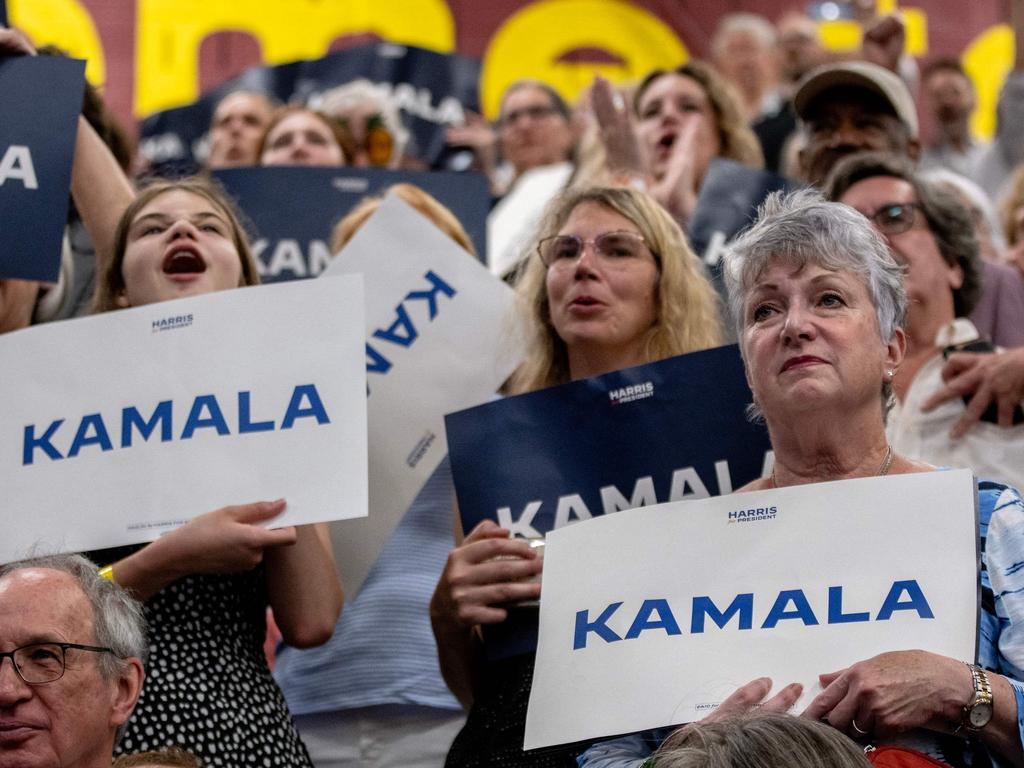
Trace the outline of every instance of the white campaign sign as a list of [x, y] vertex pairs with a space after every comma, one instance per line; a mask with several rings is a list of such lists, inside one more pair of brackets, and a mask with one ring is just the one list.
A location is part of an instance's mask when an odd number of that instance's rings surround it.
[[366, 293], [366, 332], [370, 471], [370, 517], [366, 520], [334, 526], [332, 533], [338, 562], [348, 594], [354, 595], [387, 539], [421, 488], [447, 453], [443, 415], [487, 401], [519, 363], [521, 344], [512, 321], [513, 291], [418, 212], [395, 196], [389, 196], [335, 259], [323, 274], [363, 273]]
[[816, 677], [886, 651], [918, 648], [960, 659], [975, 659], [978, 603], [978, 542], [975, 483], [968, 469], [798, 486], [641, 508], [606, 515], [547, 534], [537, 654], [524, 743], [528, 749], [694, 721], [705, 716], [738, 687], [760, 676], [770, 676], [778, 689], [791, 682], [804, 683], [804, 694], [794, 711], [800, 711], [821, 689]]
[[0, 543], [0, 562], [22, 557], [28, 552], [80, 551], [150, 541], [194, 517], [226, 505], [285, 498], [289, 506], [272, 526], [333, 520], [367, 514], [366, 414], [362, 287], [359, 278], [349, 277], [231, 290], [31, 328], [0, 337], [0, 480], [6, 511]]

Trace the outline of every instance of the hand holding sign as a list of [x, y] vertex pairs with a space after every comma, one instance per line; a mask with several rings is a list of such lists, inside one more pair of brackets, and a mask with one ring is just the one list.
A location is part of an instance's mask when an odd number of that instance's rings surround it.
[[259, 525], [272, 519], [284, 511], [286, 504], [283, 499], [225, 507], [198, 517], [117, 564], [115, 577], [119, 584], [131, 588], [141, 599], [146, 599], [174, 581], [190, 574], [223, 574], [249, 571], [263, 561], [266, 548], [294, 544], [297, 530], [292, 526], [271, 530]]
[[438, 584], [431, 605], [431, 615], [437, 621], [469, 627], [481, 624], [495, 624], [505, 620], [509, 611], [502, 605], [540, 598], [540, 583], [527, 581], [541, 572], [542, 560], [524, 539], [509, 539], [510, 531], [489, 520], [485, 520], [473, 529], [460, 546], [452, 550]]
[[840, 671], [821, 675], [819, 679], [824, 689], [805, 710], [804, 716], [816, 720], [824, 718], [833, 726], [854, 738], [870, 735], [874, 738], [887, 738], [919, 728], [952, 733], [960, 724], [965, 703], [970, 701], [973, 688], [971, 672], [965, 664], [946, 656], [919, 650], [884, 652]]
[[18, 30], [0, 27], [0, 55], [8, 56], [11, 55], [25, 55], [36, 56], [36, 51], [26, 36]]
[[772, 679], [762, 676], [739, 688], [726, 698], [716, 710], [700, 721], [705, 723], [724, 720], [749, 711], [756, 707], [763, 711], [770, 711], [784, 713], [793, 707], [803, 691], [803, 686], [799, 683], [790, 683], [769, 699], [765, 700], [772, 688]]

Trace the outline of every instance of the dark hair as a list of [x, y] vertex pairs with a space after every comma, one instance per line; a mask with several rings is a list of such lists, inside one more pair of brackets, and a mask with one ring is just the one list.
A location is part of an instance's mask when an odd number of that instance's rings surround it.
[[205, 177], [189, 177], [180, 179], [156, 181], [143, 188], [122, 214], [115, 232], [113, 252], [97, 278], [96, 293], [93, 303], [93, 312], [107, 311], [120, 308], [116, 300], [126, 288], [122, 269], [130, 226], [140, 211], [157, 197], [173, 191], [182, 191], [205, 198], [225, 215], [231, 229], [231, 237], [241, 263], [241, 285], [257, 285], [260, 280], [255, 258], [251, 250], [248, 239], [231, 199], [215, 181]]
[[950, 266], [959, 265], [964, 276], [961, 286], [953, 290], [954, 310], [957, 317], [967, 317], [977, 304], [981, 294], [982, 282], [979, 247], [971, 214], [955, 194], [941, 186], [921, 179], [909, 160], [901, 156], [879, 152], [861, 152], [844, 158], [836, 164], [824, 185], [825, 196], [832, 200], [838, 200], [855, 184], [866, 179], [882, 176], [896, 178], [911, 185], [943, 260]]

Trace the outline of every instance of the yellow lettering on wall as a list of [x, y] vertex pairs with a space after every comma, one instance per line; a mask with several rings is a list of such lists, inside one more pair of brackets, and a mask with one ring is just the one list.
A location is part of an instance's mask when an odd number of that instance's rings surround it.
[[[493, 36], [485, 54], [481, 76], [481, 105], [488, 118], [496, 118], [502, 93], [514, 81], [526, 78], [541, 80], [553, 86], [570, 104], [598, 73], [613, 82], [637, 80], [653, 69], [672, 67], [684, 63], [689, 57], [687, 50], [672, 29], [651, 13], [621, 0], [542, 0], [524, 7], [506, 20]], [[556, 61], [560, 56], [570, 51], [583, 48], [600, 49], [621, 59], [621, 64], [571, 63]]]
[[78, 0], [7, 0], [7, 10], [10, 23], [27, 34], [36, 46], [53, 44], [68, 52], [71, 56], [87, 60], [86, 76], [93, 85], [101, 86], [105, 80], [105, 59], [101, 42], [91, 16]]
[[966, 48], [961, 60], [964, 68], [974, 83], [977, 94], [977, 107], [971, 121], [972, 131], [981, 138], [991, 138], [995, 130], [995, 115], [999, 92], [1005, 77], [1012, 69], [1014, 57], [1014, 44], [1012, 30], [1007, 24], [1001, 24], [989, 28], [977, 36]]
[[142, 115], [194, 101], [198, 95], [198, 61], [200, 46], [205, 37], [217, 31], [234, 30], [252, 34], [261, 45], [264, 62], [270, 65], [325, 55], [331, 40], [344, 35], [373, 33], [392, 42], [447, 52], [453, 50], [455, 39], [454, 21], [444, 0], [249, 0], [138, 0], [135, 114]]

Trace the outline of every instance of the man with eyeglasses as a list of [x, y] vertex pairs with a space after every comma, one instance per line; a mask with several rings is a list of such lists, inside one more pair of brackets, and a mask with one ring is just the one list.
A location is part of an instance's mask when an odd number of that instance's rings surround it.
[[879, 153], [860, 153], [838, 163], [830, 176], [825, 191], [828, 197], [851, 206], [866, 216], [886, 241], [895, 260], [904, 266], [908, 306], [905, 327], [907, 346], [905, 358], [891, 378], [897, 403], [889, 418], [889, 433], [893, 449], [903, 455], [942, 466], [971, 467], [978, 476], [1020, 487], [1024, 484], [1024, 466], [1019, 459], [1024, 446], [1024, 424], [1003, 429], [993, 424], [982, 425], [956, 441], [949, 436], [965, 411], [965, 404], [956, 399], [927, 414], [922, 407], [931, 395], [943, 387], [941, 376], [945, 355], [961, 350], [992, 351], [968, 318], [981, 295], [980, 255], [969, 213], [952, 192], [920, 178], [906, 159]]
[[94, 565], [78, 555], [38, 558], [0, 566], [0, 768], [109, 768], [116, 736], [133, 711], [142, 686], [144, 660], [147, 653], [145, 626], [140, 605], [121, 588], [98, 575]]

